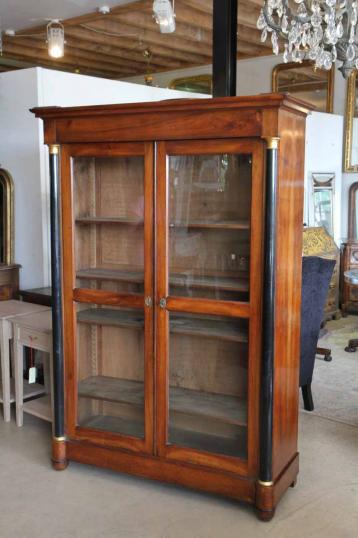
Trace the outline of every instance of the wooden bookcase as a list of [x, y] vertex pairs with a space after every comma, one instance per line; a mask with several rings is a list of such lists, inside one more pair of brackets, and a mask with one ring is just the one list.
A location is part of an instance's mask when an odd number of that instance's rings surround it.
[[36, 115], [44, 120], [45, 142], [50, 146], [54, 339], [55, 417], [53, 447], [54, 468], [64, 469], [70, 459], [226, 495], [253, 504], [262, 519], [270, 519], [283, 492], [295, 482], [298, 471], [297, 434], [304, 141], [307, 105], [279, 93], [252, 97], [173, 101], [132, 105], [34, 109]]

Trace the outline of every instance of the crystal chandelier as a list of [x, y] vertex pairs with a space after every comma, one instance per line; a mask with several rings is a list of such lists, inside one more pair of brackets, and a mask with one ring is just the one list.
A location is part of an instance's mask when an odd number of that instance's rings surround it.
[[277, 55], [279, 51], [279, 37], [285, 40], [283, 58], [284, 62], [292, 61], [300, 63], [305, 59], [313, 61], [316, 67], [321, 69], [330, 70], [337, 60], [343, 63], [339, 68], [346, 79], [354, 69], [358, 69], [358, 51], [357, 36], [358, 0], [265, 0], [257, 22], [258, 29], [262, 30], [261, 41], [265, 42], [270, 32], [273, 52]]

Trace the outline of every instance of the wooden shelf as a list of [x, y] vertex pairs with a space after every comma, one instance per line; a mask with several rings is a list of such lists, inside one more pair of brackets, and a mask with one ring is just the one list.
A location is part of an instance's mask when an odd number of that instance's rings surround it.
[[144, 421], [139, 421], [134, 419], [130, 420], [122, 417], [105, 415], [95, 415], [79, 422], [79, 427], [86, 428], [95, 429], [107, 432], [114, 433], [140, 438], [144, 438]]
[[193, 228], [212, 229], [235, 230], [250, 230], [250, 222], [241, 220], [239, 221], [221, 221], [199, 220], [197, 221], [191, 221], [186, 223], [174, 222], [169, 225], [170, 229], [181, 228]]
[[46, 395], [23, 403], [23, 411], [30, 414], [47, 421], [52, 423], [52, 418], [51, 399], [50, 395]]
[[75, 219], [76, 224], [115, 224], [136, 225], [143, 225], [143, 220], [127, 218], [105, 217], [80, 217]]
[[233, 457], [239, 457], [243, 459], [247, 459], [247, 431], [243, 428], [238, 428], [236, 435], [232, 437], [192, 431], [181, 428], [177, 428], [173, 425], [169, 427], [169, 444], [173, 444], [178, 446], [190, 448], [212, 453], [220, 454]]
[[[194, 221], [196, 220], [185, 223], [176, 222], [169, 224], [170, 229], [181, 228], [191, 228], [212, 229], [235, 230], [250, 230], [250, 222], [242, 220], [238, 221], [218, 221], [202, 220]], [[114, 224], [137, 225], [143, 225], [145, 221], [138, 219], [114, 217], [99, 217], [89, 216], [87, 217], [79, 217], [75, 219], [76, 224]]]
[[[246, 426], [247, 422], [247, 412], [245, 400], [232, 396], [210, 393], [194, 390], [175, 387], [170, 387], [169, 407], [171, 413], [205, 417], [230, 424], [242, 426]], [[144, 386], [142, 382], [103, 376], [93, 376], [80, 382], [78, 388], [78, 397], [87, 398], [106, 401], [129, 404], [135, 406], [144, 407]]]
[[[249, 291], [249, 283], [247, 279], [242, 278], [222, 277], [205, 277], [174, 273], [170, 275], [169, 282], [171, 286], [198, 288], [213, 289], [217, 289], [229, 291], [234, 291], [245, 292]], [[138, 283], [144, 284], [144, 274], [140, 271], [128, 271], [99, 268], [85, 268], [77, 271], [75, 278], [89, 280], [107, 280]]]
[[169, 285], [183, 287], [213, 289], [217, 289], [229, 291], [236, 291], [245, 292], [249, 291], [249, 283], [247, 279], [242, 278], [216, 277], [204, 277], [181, 274], [171, 274], [169, 278]]
[[144, 276], [143, 272], [137, 271], [130, 271], [116, 270], [100, 268], [87, 268], [78, 270], [76, 273], [76, 278], [80, 279], [91, 280], [108, 280], [125, 282], [144, 283]]
[[[45, 389], [43, 385], [37, 383], [29, 384], [27, 380], [23, 380], [23, 399], [25, 400], [41, 395], [45, 394]], [[14, 378], [10, 378], [10, 403], [15, 402], [15, 382]], [[0, 383], [0, 402], [3, 402], [2, 387]]]
[[105, 308], [93, 308], [79, 311], [77, 315], [77, 319], [78, 323], [120, 327], [128, 328], [140, 329], [144, 328], [144, 317], [141, 311], [124, 311]]
[[[195, 432], [171, 425], [169, 428], [169, 444], [201, 450], [213, 453], [221, 454], [233, 457], [247, 458], [247, 433], [246, 428], [237, 428], [236, 435], [230, 437], [199, 432]], [[144, 438], [144, 421], [132, 420], [116, 416], [102, 415], [96, 415], [80, 422], [80, 427], [88, 428], [140, 438]]]
[[[171, 316], [170, 321], [170, 333], [194, 336], [200, 336], [204, 338], [213, 338], [243, 343], [247, 343], [248, 339], [246, 331], [238, 328], [237, 322], [195, 318], [179, 317]], [[144, 329], [144, 318], [142, 312], [114, 310], [107, 308], [94, 308], [79, 311], [77, 315], [77, 323], [120, 327], [127, 328], [140, 329]]]

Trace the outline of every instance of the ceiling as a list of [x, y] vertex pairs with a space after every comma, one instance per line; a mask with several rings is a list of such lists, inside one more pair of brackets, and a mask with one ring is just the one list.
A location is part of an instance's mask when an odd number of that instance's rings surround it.
[[53, 18], [66, 19], [76, 17], [88, 13], [97, 11], [98, 6], [105, 5], [112, 7], [130, 3], [135, 0], [102, 0], [71, 0], [0, 0], [0, 16], [2, 31], [10, 28], [16, 30], [33, 27], [38, 25], [44, 23], [46, 18]]
[[[0, 70], [8, 70], [16, 60], [17, 64], [12, 67], [38, 65], [114, 79], [210, 64], [212, 59], [212, 22], [213, 0], [176, 0], [175, 5], [177, 29], [174, 34], [161, 34], [152, 16], [153, 0], [104, 0], [103, 5], [108, 5], [112, 8], [109, 15], [100, 15], [96, 9], [101, 3], [97, 0], [0, 0], [0, 15], [2, 22], [2, 29], [13, 28], [18, 32], [16, 37], [3, 36], [3, 56], [0, 60]], [[256, 22], [263, 0], [247, 0], [239, 3], [238, 24], [238, 58], [248, 58], [272, 53], [270, 43], [262, 44]], [[48, 57], [45, 37], [46, 18], [64, 18], [66, 44], [64, 58], [55, 60]]]

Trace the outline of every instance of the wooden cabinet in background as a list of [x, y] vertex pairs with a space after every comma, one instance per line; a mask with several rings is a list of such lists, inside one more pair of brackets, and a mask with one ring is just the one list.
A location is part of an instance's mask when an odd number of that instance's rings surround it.
[[358, 182], [356, 182], [351, 185], [349, 190], [348, 213], [348, 240], [341, 245], [341, 265], [342, 269], [341, 280], [341, 305], [343, 314], [354, 313], [358, 313], [358, 288], [349, 284], [344, 277], [344, 272], [349, 270], [358, 269], [358, 221], [357, 217], [358, 199]]
[[341, 286], [342, 294], [341, 299], [342, 303], [341, 305], [343, 314], [354, 313], [354, 314], [358, 313], [358, 290], [357, 286], [353, 286], [344, 280], [344, 272], [353, 269], [358, 270], [358, 240], [348, 240], [347, 242], [342, 244], [341, 251], [341, 265], [342, 269], [341, 282]]
[[303, 256], [318, 256], [323, 258], [334, 259], [336, 262], [330, 284], [327, 299], [324, 310], [324, 320], [328, 321], [332, 319], [341, 319], [341, 312], [339, 306], [340, 278], [340, 251], [333, 239], [324, 227], [308, 227], [303, 230]]
[[4, 264], [0, 264], [0, 301], [4, 300], [17, 299], [19, 295], [19, 271], [21, 266], [17, 264], [9, 264], [11, 265]]
[[[37, 116], [45, 120], [45, 141], [50, 147], [53, 264], [55, 414], [53, 448], [54, 468], [64, 469], [69, 459], [217, 493], [254, 504], [261, 519], [270, 519], [281, 496], [295, 482], [298, 471], [297, 432], [302, 236], [303, 174], [306, 105], [285, 95], [273, 95], [94, 107], [34, 109]], [[62, 246], [59, 228], [59, 172], [61, 176]]]

